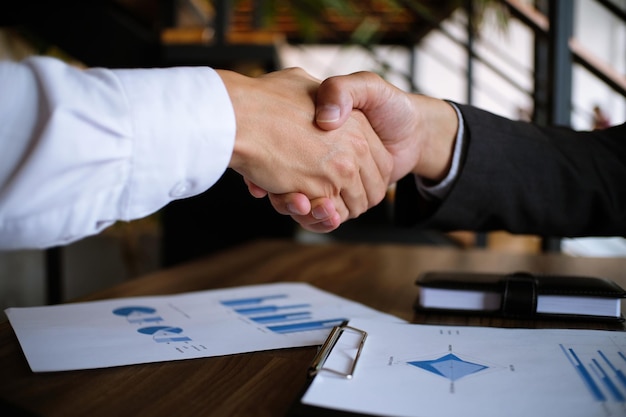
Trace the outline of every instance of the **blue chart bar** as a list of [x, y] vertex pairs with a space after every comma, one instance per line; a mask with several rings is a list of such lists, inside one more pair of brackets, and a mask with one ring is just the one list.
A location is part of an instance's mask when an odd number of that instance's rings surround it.
[[155, 342], [160, 343], [179, 342], [183, 342], [190, 341], [192, 340], [188, 337], [184, 336], [175, 336], [171, 337], [163, 336], [155, 336], [154, 338]]
[[297, 304], [297, 305], [275, 306], [277, 305], [263, 306], [248, 308], [244, 308], [234, 309], [237, 313], [247, 315], [265, 313], [273, 313], [281, 310], [292, 309], [297, 309], [310, 307], [310, 304]]
[[340, 318], [336, 319], [332, 319], [299, 323], [272, 326], [268, 326], [268, 329], [278, 333], [289, 333], [314, 330], [329, 329], [334, 327], [340, 325], [345, 322], [346, 318]]
[[592, 368], [600, 380], [616, 401], [623, 402], [624, 398], [615, 384], [610, 377], [596, 359], [592, 359]]
[[[605, 384], [612, 394], [616, 401], [622, 402], [626, 402], [626, 397], [622, 394], [617, 385], [613, 382], [605, 371], [601, 368], [599, 363], [594, 359], [594, 363], [600, 368], [603, 375], [603, 380]], [[617, 381], [621, 384], [623, 388], [626, 388], [626, 378], [623, 371], [617, 368], [602, 351], [599, 350], [598, 353], [617, 379]]]
[[[602, 390], [601, 386], [609, 393], [613, 401], [626, 403], [626, 397], [619, 388], [620, 384], [625, 391], [626, 389], [626, 377], [623, 371], [616, 366], [602, 350], [595, 351], [600, 359], [594, 358], [589, 359], [588, 366], [584, 365], [579, 356], [573, 349], [560, 345], [563, 352], [574, 367], [597, 402], [609, 400]], [[618, 355], [623, 359], [625, 359], [622, 353], [618, 351]], [[599, 381], [600, 385], [595, 380]]]
[[337, 318], [321, 320], [314, 320], [314, 309], [310, 303], [303, 303], [293, 302], [287, 294], [274, 294], [268, 295], [219, 301], [223, 306], [228, 307], [238, 314], [258, 324], [275, 333], [284, 334], [328, 329], [341, 324], [346, 320], [343, 318]]
[[258, 323], [272, 323], [281, 322], [292, 321], [296, 320], [309, 319], [311, 316], [309, 312], [298, 312], [294, 313], [282, 314], [276, 315], [264, 316], [250, 317], [250, 319]]
[[564, 345], [560, 345], [560, 346], [563, 352], [573, 365], [596, 400], [597, 401], [606, 401], [606, 398], [598, 386], [589, 372], [582, 363], [576, 354], [573, 349], [565, 349]]
[[279, 299], [283, 298], [287, 298], [287, 294], [278, 294], [274, 295], [271, 295], [259, 297], [255, 297], [239, 299], [227, 300], [221, 301], [221, 305], [232, 307], [240, 305], [260, 304], [267, 300]]

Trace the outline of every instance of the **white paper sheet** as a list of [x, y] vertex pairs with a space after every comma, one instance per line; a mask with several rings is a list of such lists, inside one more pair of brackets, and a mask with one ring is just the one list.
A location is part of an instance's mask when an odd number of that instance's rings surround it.
[[5, 311], [33, 372], [57, 371], [96, 368], [223, 355], [254, 351], [322, 344], [333, 326], [351, 318], [366, 317], [400, 322], [400, 319], [318, 289], [305, 283], [278, 283], [164, 296], [138, 297], [40, 307], [10, 308]]
[[351, 326], [365, 330], [368, 335], [353, 378], [348, 380], [323, 372], [316, 377], [301, 400], [305, 404], [371, 415], [413, 417], [449, 417], [453, 416], [482, 417], [552, 417], [556, 416], [581, 417], [626, 416], [626, 332], [585, 330], [513, 329], [395, 324], [356, 319], [349, 322]]

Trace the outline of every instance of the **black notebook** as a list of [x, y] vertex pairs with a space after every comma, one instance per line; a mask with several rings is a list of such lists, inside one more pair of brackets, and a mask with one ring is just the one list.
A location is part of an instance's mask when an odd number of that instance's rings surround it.
[[503, 274], [450, 272], [429, 272], [418, 277], [416, 283], [420, 288], [419, 298], [415, 304], [415, 308], [420, 311], [461, 312], [470, 313], [491, 314], [515, 318], [548, 318], [597, 319], [619, 321], [624, 321], [621, 311], [621, 299], [626, 297], [626, 291], [611, 280], [596, 277], [544, 275], [524, 273]]

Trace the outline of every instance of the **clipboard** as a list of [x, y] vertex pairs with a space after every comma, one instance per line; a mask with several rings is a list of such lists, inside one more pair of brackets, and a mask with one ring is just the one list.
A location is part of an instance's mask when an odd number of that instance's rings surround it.
[[[287, 417], [333, 416], [344, 417], [369, 416], [438, 416], [501, 417], [504, 409], [509, 417], [551, 417], [555, 414], [580, 417], [605, 417], [609, 415], [624, 415], [626, 401], [626, 332], [609, 330], [508, 328], [434, 325], [383, 322], [379, 320], [352, 319], [349, 328], [336, 329], [320, 350], [309, 370], [311, 376], [302, 393], [288, 410]], [[340, 369], [334, 368], [338, 353], [350, 352], [355, 363], [340, 360]], [[354, 338], [349, 349], [343, 349], [346, 335]]]
[[[359, 359], [367, 336], [367, 332], [350, 326], [345, 323], [340, 326], [335, 326], [332, 330], [327, 339], [318, 352], [309, 370], [308, 375], [311, 379], [321, 372], [329, 372], [343, 377], [350, 380], [354, 374], [358, 360]], [[349, 365], [347, 370], [343, 370], [330, 367], [326, 367], [326, 362], [340, 338], [345, 332], [353, 332], [360, 336], [357, 346], [356, 353]]]
[[[345, 321], [343, 324], [334, 327], [324, 343], [319, 349], [308, 370], [308, 382], [301, 393], [291, 407], [287, 415], [290, 417], [319, 417], [320, 415], [338, 417], [354, 417], [362, 415], [349, 412], [319, 407], [302, 403], [301, 399], [316, 376], [325, 373], [349, 380], [353, 377], [364, 346], [368, 335], [366, 331], [351, 326]], [[351, 346], [353, 350], [353, 355], [343, 356], [346, 360], [343, 365], [336, 363], [332, 364], [328, 363], [331, 355], [342, 348], [337, 346], [343, 336], [349, 334], [355, 338], [346, 344]]]

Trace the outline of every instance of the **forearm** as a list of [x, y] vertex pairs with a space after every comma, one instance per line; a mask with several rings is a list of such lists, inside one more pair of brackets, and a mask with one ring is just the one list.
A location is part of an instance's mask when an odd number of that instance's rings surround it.
[[0, 90], [5, 98], [0, 101], [0, 153], [6, 156], [6, 164], [0, 170], [0, 248], [43, 247], [66, 243], [100, 231], [117, 220], [131, 220], [153, 213], [172, 200], [198, 194], [210, 187], [224, 172], [231, 155], [235, 132], [234, 115], [222, 83], [212, 70], [204, 68], [137, 70], [79, 70], [52, 59], [35, 58], [19, 64], [0, 63]]
[[468, 106], [460, 106], [465, 122], [467, 150], [459, 175], [449, 194], [440, 204], [424, 201], [406, 182], [401, 186], [403, 207], [398, 207], [401, 220], [404, 224], [417, 223], [424, 227], [448, 230], [507, 230], [512, 232], [556, 236], [626, 235], [626, 196], [622, 191], [626, 179], [624, 127], [619, 127], [621, 133], [610, 130], [603, 132], [579, 132], [558, 128], [543, 128], [527, 123], [508, 120]]
[[414, 136], [420, 138], [417, 142], [420, 147], [418, 154], [419, 156], [411, 172], [430, 183], [437, 183], [446, 177], [452, 164], [457, 133], [459, 128], [459, 119], [453, 105], [443, 100], [421, 95], [409, 95], [413, 105], [415, 117], [417, 121]]

